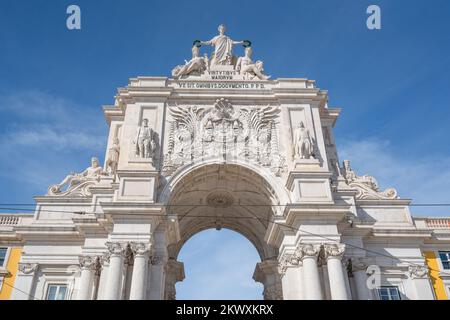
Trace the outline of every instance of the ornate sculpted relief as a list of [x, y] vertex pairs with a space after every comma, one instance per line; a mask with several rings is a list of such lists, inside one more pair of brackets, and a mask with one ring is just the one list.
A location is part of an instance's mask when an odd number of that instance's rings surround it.
[[[107, 175], [103, 170], [99, 163], [99, 161], [95, 156], [91, 160], [91, 166], [86, 169], [81, 173], [72, 173], [66, 176], [61, 183], [50, 186], [48, 190], [48, 195], [59, 196], [64, 196], [68, 195], [75, 196], [90, 196], [91, 194], [89, 188], [99, 182], [101, 177]], [[63, 190], [64, 186], [67, 189]]]
[[351, 169], [350, 165], [350, 161], [344, 160], [343, 164], [344, 168], [343, 173], [348, 185], [354, 188], [359, 192], [356, 196], [357, 199], [369, 200], [396, 199], [398, 198], [397, 191], [393, 188], [389, 188], [384, 191], [380, 191], [378, 184], [375, 178], [371, 176], [367, 175], [361, 176], [357, 176], [355, 172]]
[[211, 158], [219, 157], [223, 159], [233, 158], [251, 162], [270, 168], [278, 175], [284, 165], [284, 158], [279, 154], [278, 145], [278, 134], [275, 121], [278, 117], [279, 108], [270, 106], [260, 107], [235, 107], [226, 99], [222, 98], [217, 100], [213, 107], [177, 106], [169, 108], [173, 121], [170, 126], [168, 149], [165, 159], [163, 170], [168, 176], [177, 168], [182, 165]]

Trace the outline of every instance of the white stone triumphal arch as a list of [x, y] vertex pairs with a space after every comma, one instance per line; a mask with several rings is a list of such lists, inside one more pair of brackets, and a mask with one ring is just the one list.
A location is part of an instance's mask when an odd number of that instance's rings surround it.
[[[239, 232], [253, 243], [262, 260], [255, 266], [254, 279], [264, 284], [264, 299], [373, 299], [376, 294], [366, 285], [368, 265], [377, 265], [382, 271], [382, 283], [400, 283], [407, 298], [429, 298], [433, 296], [421, 250], [424, 234], [415, 225], [408, 208], [409, 200], [400, 199], [394, 189], [382, 190], [372, 176], [359, 176], [352, 170], [349, 161], [339, 162], [332, 131], [341, 109], [329, 107], [327, 92], [317, 88], [314, 81], [302, 78], [271, 78], [265, 73], [263, 61], [253, 61], [251, 41], [234, 41], [225, 34], [225, 29], [222, 25], [217, 36], [208, 41], [194, 41], [192, 59], [174, 68], [171, 77], [133, 77], [127, 86], [119, 89], [112, 105], [103, 106], [109, 130], [104, 166], [95, 157], [85, 172], [69, 175], [50, 188], [45, 196], [36, 197], [36, 211], [32, 218], [24, 219], [13, 228], [14, 237], [24, 245], [15, 286], [19, 289], [13, 292], [14, 299], [43, 298], [50, 283], [67, 283], [69, 299], [175, 299], [175, 283], [184, 279], [184, 264], [176, 259], [181, 247], [195, 233], [211, 228], [227, 228]], [[236, 57], [233, 48], [244, 45], [245, 56]], [[212, 56], [202, 52], [205, 46], [212, 46]]]

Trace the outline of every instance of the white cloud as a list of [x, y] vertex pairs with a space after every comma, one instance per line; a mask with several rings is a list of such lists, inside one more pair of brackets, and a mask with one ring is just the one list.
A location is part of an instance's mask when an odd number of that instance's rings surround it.
[[[105, 147], [107, 126], [103, 122], [101, 107], [89, 108], [63, 98], [51, 95], [38, 91], [28, 91], [5, 95], [0, 105], [1, 122], [0, 135], [0, 177], [6, 178], [18, 184], [34, 185], [33, 192], [44, 192], [50, 183], [56, 183], [65, 176], [68, 172], [82, 169], [89, 164], [89, 159], [91, 155], [103, 156]], [[29, 202], [32, 195], [24, 194], [24, 202]], [[6, 190], [2, 192], [4, 197], [8, 196]]]
[[[348, 140], [338, 147], [339, 156], [341, 160], [346, 159], [350, 160], [352, 168], [360, 175], [369, 174], [375, 177], [378, 181], [381, 188], [393, 187], [398, 190], [400, 197], [413, 199], [413, 203], [450, 203], [450, 157], [434, 156], [429, 153], [424, 153], [423, 157], [417, 158], [412, 157], [408, 154], [402, 154], [395, 152], [389, 141], [384, 141], [374, 138], [355, 141]], [[450, 207], [417, 207], [411, 206], [411, 212], [415, 215], [450, 215]]]
[[0, 145], [8, 145], [16, 147], [28, 147], [61, 150], [81, 150], [79, 149], [94, 150], [99, 148], [105, 143], [90, 132], [76, 131], [72, 129], [66, 131], [63, 129], [57, 127], [46, 125], [38, 125], [40, 126], [19, 128], [2, 135]]

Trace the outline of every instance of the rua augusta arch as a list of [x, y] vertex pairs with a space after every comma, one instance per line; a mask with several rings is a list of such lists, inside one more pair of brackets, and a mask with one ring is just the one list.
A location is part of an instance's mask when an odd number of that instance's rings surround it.
[[[113, 104], [102, 107], [109, 129], [103, 167], [96, 157], [85, 171], [68, 176], [50, 187], [46, 195], [36, 197], [36, 209], [33, 215], [0, 215], [0, 243], [8, 247], [22, 247], [19, 263], [12, 272], [16, 278], [10, 299], [49, 299], [57, 297], [65, 299], [176, 299], [175, 283], [184, 279], [183, 263], [177, 260], [181, 247], [193, 234], [209, 228], [227, 228], [239, 232], [253, 243], [261, 259], [255, 267], [253, 278], [264, 285], [264, 299], [374, 299], [397, 296], [403, 299], [432, 299], [443, 296], [448, 281], [429, 273], [434, 251], [448, 251], [450, 238], [446, 220], [412, 218], [409, 209], [410, 200], [400, 198], [395, 189], [381, 189], [374, 177], [355, 173], [347, 160], [340, 164], [332, 130], [342, 110], [329, 106], [327, 91], [320, 90], [314, 81], [302, 78], [271, 78], [265, 74], [263, 61], [253, 61], [251, 42], [247, 40], [232, 40], [221, 25], [218, 35], [207, 41], [194, 41], [192, 58], [172, 70], [172, 77], [139, 77], [130, 79], [127, 86], [118, 89]], [[379, 288], [367, 288], [367, 267], [375, 264], [381, 271]], [[236, 46], [245, 46], [245, 56], [235, 57]], [[212, 46], [213, 55], [202, 53], [206, 46]]]

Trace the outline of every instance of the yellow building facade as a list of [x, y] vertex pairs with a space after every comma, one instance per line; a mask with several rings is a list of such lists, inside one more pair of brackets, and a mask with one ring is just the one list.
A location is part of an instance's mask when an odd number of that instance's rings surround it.
[[425, 251], [424, 254], [427, 265], [429, 269], [429, 273], [435, 294], [437, 300], [449, 300], [449, 291], [450, 285], [446, 285], [442, 274], [447, 274], [450, 278], [450, 270], [445, 270], [442, 263], [444, 263], [440, 257], [439, 251]]
[[6, 254], [4, 260], [3, 266], [0, 266], [0, 300], [9, 300], [11, 296], [14, 286], [15, 281], [18, 271], [19, 262], [21, 257], [22, 251], [21, 247], [0, 247], [2, 249], [6, 249]]

